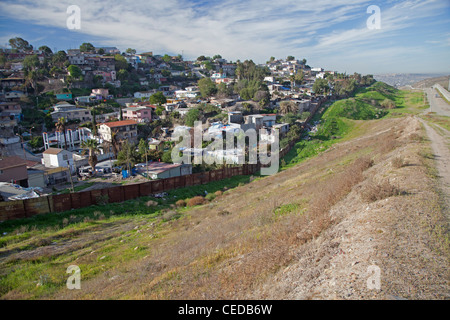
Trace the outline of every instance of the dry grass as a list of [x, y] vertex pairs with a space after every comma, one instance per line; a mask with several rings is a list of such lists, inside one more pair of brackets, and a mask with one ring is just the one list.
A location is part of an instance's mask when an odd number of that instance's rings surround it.
[[398, 196], [402, 194], [398, 186], [391, 183], [388, 179], [378, 183], [371, 180], [361, 194], [362, 199], [367, 202], [372, 202], [382, 200], [394, 196]]
[[406, 161], [402, 158], [402, 157], [398, 156], [394, 158], [393, 158], [391, 162], [392, 166], [397, 169], [401, 168], [407, 165]]
[[200, 196], [197, 196], [192, 198], [187, 201], [187, 205], [188, 207], [192, 207], [205, 204], [206, 203], [206, 199], [204, 197]]
[[187, 205], [185, 200], [179, 200], [176, 202], [176, 206], [179, 207], [186, 207], [186, 205]]

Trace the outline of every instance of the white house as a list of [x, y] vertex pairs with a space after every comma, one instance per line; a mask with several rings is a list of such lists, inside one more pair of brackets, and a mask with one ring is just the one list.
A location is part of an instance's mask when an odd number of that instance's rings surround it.
[[75, 168], [73, 156], [73, 153], [63, 149], [55, 148], [50, 148], [43, 152], [43, 156], [42, 163], [45, 167], [49, 168], [66, 167], [64, 168], [70, 167], [71, 172], [75, 172]]
[[175, 91], [176, 98], [195, 98], [199, 96], [201, 92], [197, 91], [179, 90]]
[[152, 91], [138, 92], [136, 92], [134, 94], [134, 98], [139, 99], [146, 98], [150, 98], [150, 96], [152, 96], [155, 92], [156, 94], [156, 90]]

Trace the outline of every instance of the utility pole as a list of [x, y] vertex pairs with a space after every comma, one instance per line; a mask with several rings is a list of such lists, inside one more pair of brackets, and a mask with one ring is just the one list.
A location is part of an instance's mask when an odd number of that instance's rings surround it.
[[72, 194], [74, 191], [74, 187], [72, 177], [71, 168], [69, 160], [67, 160], [68, 167], [69, 171], [69, 175], [72, 189]]
[[26, 153], [24, 146], [24, 141], [22, 135], [18, 134], [15, 134], [21, 138], [21, 143], [24, 155], [24, 160], [27, 160]]
[[148, 170], [148, 159], [147, 154], [148, 156], [148, 150], [146, 150], [146, 155], [145, 153], [146, 157], [146, 171], [147, 179], [149, 179]]

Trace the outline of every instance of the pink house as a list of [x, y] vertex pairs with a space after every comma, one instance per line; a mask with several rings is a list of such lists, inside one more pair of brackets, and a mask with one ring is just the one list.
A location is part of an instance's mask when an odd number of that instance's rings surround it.
[[122, 110], [122, 115], [124, 120], [133, 120], [139, 123], [147, 122], [151, 122], [152, 118], [152, 109], [151, 107], [139, 106], [133, 106]]

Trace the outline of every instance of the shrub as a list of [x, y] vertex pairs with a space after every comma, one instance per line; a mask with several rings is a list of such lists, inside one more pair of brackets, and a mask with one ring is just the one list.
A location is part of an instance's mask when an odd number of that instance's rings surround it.
[[176, 217], [177, 216], [177, 212], [172, 210], [171, 210], [164, 212], [162, 216], [162, 219], [165, 221], [169, 221]]
[[179, 207], [185, 207], [186, 205], [186, 201], [184, 200], [179, 200], [176, 202], [176, 206]]
[[220, 191], [216, 191], [214, 194], [217, 196], [221, 196], [223, 193], [223, 192], [219, 190]]
[[155, 201], [151, 200], [147, 202], [146, 205], [148, 207], [158, 206], [157, 205], [159, 204]]
[[218, 215], [222, 216], [226, 216], [232, 214], [228, 211], [226, 210], [222, 210], [218, 212]]
[[358, 158], [355, 162], [354, 166], [360, 171], [364, 171], [367, 169], [368, 169], [374, 165], [374, 160], [367, 156], [363, 156], [365, 157]]
[[212, 193], [208, 193], [210, 194], [207, 194], [205, 198], [206, 200], [211, 201], [215, 199], [216, 195]]
[[205, 198], [201, 196], [196, 196], [196, 197], [189, 199], [187, 203], [187, 206], [191, 207], [201, 205], [205, 203]]
[[399, 157], [395, 157], [391, 162], [392, 166], [395, 168], [400, 168], [405, 166], [406, 164], [403, 158]]
[[361, 194], [362, 199], [368, 202], [372, 202], [377, 201], [391, 197], [400, 195], [401, 193], [398, 187], [392, 184], [388, 179], [380, 183], [370, 182], [369, 184]]

